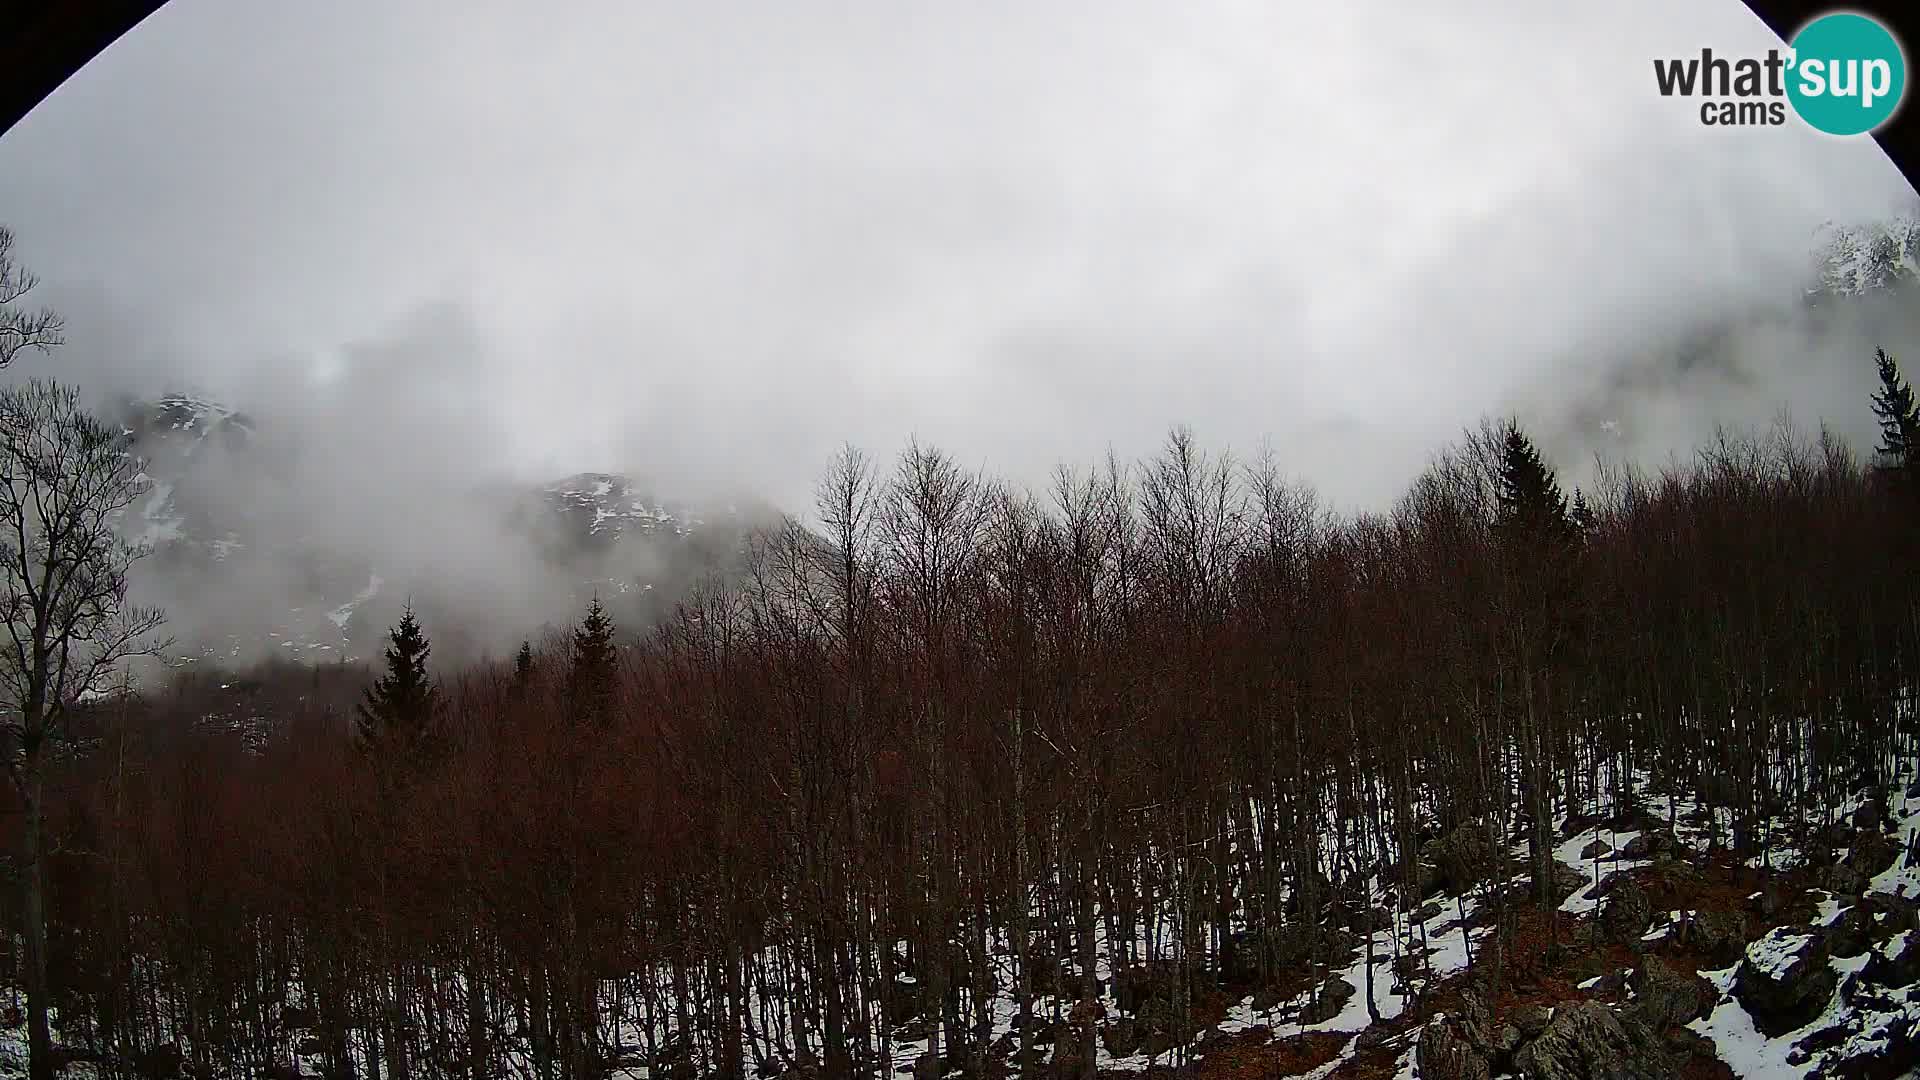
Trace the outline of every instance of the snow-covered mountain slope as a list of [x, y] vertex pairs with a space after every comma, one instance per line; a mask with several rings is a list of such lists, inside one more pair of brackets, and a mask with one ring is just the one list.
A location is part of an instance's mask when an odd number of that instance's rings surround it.
[[1735, 431], [1766, 429], [1785, 412], [1808, 430], [1824, 424], [1865, 452], [1879, 436], [1866, 402], [1875, 385], [1874, 350], [1885, 347], [1912, 373], [1920, 355], [1920, 216], [1911, 215], [1869, 225], [1831, 226], [1812, 238], [1799, 274], [1755, 286], [1736, 305], [1676, 303], [1646, 311], [1647, 320], [1609, 324], [1594, 339], [1569, 342], [1563, 363], [1543, 367], [1537, 382], [1518, 391], [1512, 408], [1535, 427], [1549, 455], [1581, 483], [1580, 469], [1597, 453], [1610, 460], [1636, 460], [1650, 465], [1675, 452], [1690, 453], [1722, 427]]
[[1907, 215], [1867, 226], [1833, 226], [1826, 230], [1821, 242], [1818, 276], [1814, 291], [1837, 296], [1859, 296], [1899, 284], [1920, 281], [1920, 217]]
[[652, 497], [636, 490], [626, 477], [606, 473], [582, 473], [546, 486], [542, 491], [553, 512], [567, 522], [583, 541], [611, 545], [631, 536], [667, 532], [682, 536], [702, 524], [697, 514], [685, 508], [670, 508]]
[[215, 402], [188, 395], [169, 395], [150, 403], [127, 402], [120, 418], [143, 462], [143, 493], [132, 508], [131, 540], [158, 549], [197, 544], [209, 558], [223, 558], [238, 541], [233, 529], [217, 521], [206, 500], [196, 499], [197, 484], [182, 490], [181, 481], [189, 476], [196, 463], [210, 454], [243, 450], [255, 431], [251, 419]]

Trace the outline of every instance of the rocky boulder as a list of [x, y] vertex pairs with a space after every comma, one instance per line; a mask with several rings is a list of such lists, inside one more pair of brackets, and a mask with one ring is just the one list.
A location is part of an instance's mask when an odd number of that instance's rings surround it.
[[1476, 1049], [1485, 1052], [1491, 1048], [1494, 1040], [1494, 1029], [1490, 1011], [1483, 999], [1476, 991], [1469, 989], [1462, 992], [1459, 1007], [1450, 1019], [1459, 1034]]
[[1416, 1066], [1421, 1080], [1490, 1080], [1491, 1070], [1486, 1056], [1476, 1049], [1446, 1021], [1429, 1024], [1421, 1033], [1415, 1049]]
[[1550, 883], [1552, 899], [1557, 903], [1565, 900], [1590, 884], [1587, 875], [1563, 862], [1555, 861], [1552, 867]]
[[1421, 860], [1437, 869], [1439, 886], [1449, 892], [1460, 892], [1484, 880], [1494, 869], [1496, 854], [1483, 826], [1470, 823], [1461, 826], [1445, 836], [1430, 841], [1422, 847]]
[[1635, 996], [1633, 1014], [1657, 1032], [1672, 1026], [1685, 1024], [1706, 1014], [1718, 997], [1712, 985], [1699, 976], [1688, 976], [1656, 956], [1648, 955], [1642, 958], [1631, 983]]
[[1338, 1017], [1356, 993], [1352, 984], [1343, 978], [1331, 978], [1317, 988], [1312, 997], [1301, 1009], [1299, 1022], [1304, 1025], [1323, 1023]]
[[1839, 912], [1824, 928], [1827, 947], [1831, 956], [1843, 958], [1854, 958], [1863, 955], [1872, 945], [1872, 936], [1875, 928], [1873, 918], [1865, 905], [1856, 904]]
[[[1423, 1031], [1415, 1052], [1421, 1061], [1433, 1061], [1436, 1068], [1450, 1075], [1479, 1076], [1509, 1072], [1513, 1054], [1527, 1039], [1513, 1022], [1495, 1025], [1487, 1004], [1475, 989], [1463, 989], [1457, 1007]], [[1540, 1031], [1546, 1024], [1544, 1009], [1540, 1011]]]
[[1514, 1055], [1514, 1069], [1529, 1080], [1670, 1080], [1677, 1075], [1675, 1066], [1655, 1036], [1638, 1019], [1619, 1017], [1598, 1002], [1582, 1001], [1562, 1005], [1556, 1010], [1546, 1030]]
[[1362, 933], [1375, 933], [1392, 929], [1394, 925], [1392, 913], [1384, 906], [1375, 905], [1358, 912], [1352, 921], [1355, 931]]
[[1876, 829], [1859, 829], [1855, 833], [1849, 848], [1846, 863], [1860, 874], [1870, 878], [1883, 872], [1892, 866], [1898, 855], [1897, 845]]
[[1823, 935], [1779, 927], [1749, 946], [1735, 978], [1733, 993], [1751, 1015], [1758, 1030], [1772, 1038], [1805, 1025], [1818, 1015], [1830, 1000], [1837, 985], [1837, 976], [1828, 962], [1830, 955]]
[[1688, 1028], [1680, 1027], [1671, 1029], [1666, 1035], [1666, 1044], [1672, 1053], [1683, 1062], [1694, 1060], [1713, 1062], [1718, 1060], [1717, 1044], [1710, 1038]]
[[1907, 987], [1920, 980], [1920, 935], [1912, 931], [1904, 931], [1875, 947], [1873, 954], [1862, 971], [1862, 977], [1869, 982], [1889, 988]]
[[1715, 966], [1725, 966], [1736, 962], [1743, 953], [1746, 943], [1746, 922], [1744, 914], [1729, 911], [1709, 910], [1696, 912], [1684, 920], [1680, 938], [1681, 944], [1706, 958]]
[[1522, 1042], [1529, 1042], [1539, 1037], [1550, 1026], [1551, 1014], [1545, 1007], [1537, 1005], [1523, 1005], [1512, 1010], [1507, 1019], [1520, 1034]]
[[1652, 918], [1652, 904], [1646, 893], [1631, 880], [1619, 880], [1611, 888], [1599, 913], [1600, 925], [1610, 939], [1622, 942], [1636, 942], [1645, 932]]
[[[1920, 898], [1896, 896], [1882, 893], [1869, 896], [1866, 900], [1878, 914], [1884, 915], [1883, 926], [1888, 933], [1898, 933], [1911, 930], [1920, 932]], [[1920, 843], [1920, 833], [1916, 833], [1916, 843]], [[1920, 862], [1920, 856], [1913, 861]]]
[[1681, 847], [1671, 831], [1663, 827], [1651, 827], [1629, 839], [1621, 849], [1621, 854], [1630, 859], [1638, 859], [1672, 857]]
[[1787, 890], [1779, 883], [1770, 881], [1762, 884], [1758, 890], [1747, 898], [1747, 910], [1766, 920], [1772, 920], [1788, 902]]
[[1822, 885], [1831, 892], [1842, 895], [1855, 896], [1865, 891], [1870, 877], [1849, 863], [1836, 863], [1825, 868], [1821, 873], [1819, 879]]

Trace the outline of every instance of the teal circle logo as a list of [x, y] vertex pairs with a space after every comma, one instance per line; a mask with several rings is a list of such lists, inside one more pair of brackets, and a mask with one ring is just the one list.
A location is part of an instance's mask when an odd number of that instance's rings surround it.
[[1890, 118], [1903, 98], [1905, 86], [1905, 59], [1899, 43], [1888, 29], [1872, 18], [1854, 13], [1833, 13], [1814, 20], [1801, 29], [1791, 42], [1793, 56], [1787, 93], [1794, 110], [1812, 127], [1827, 134], [1847, 136], [1870, 132]]

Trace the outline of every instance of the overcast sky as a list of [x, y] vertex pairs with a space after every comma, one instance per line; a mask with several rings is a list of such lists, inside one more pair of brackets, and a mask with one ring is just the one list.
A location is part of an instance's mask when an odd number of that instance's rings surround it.
[[1346, 505], [1385, 501], [1434, 449], [1480, 415], [1584, 391], [1623, 348], [1709, 313], [1793, 295], [1820, 222], [1884, 217], [1914, 196], [1873, 144], [1788, 128], [1703, 129], [1692, 106], [1654, 93], [1652, 57], [1764, 50], [1772, 36], [1737, 0], [1321, 4], [1247, 0], [938, 0], [710, 0], [705, 3], [172, 0], [0, 140], [0, 214], [75, 323], [67, 362], [99, 377], [190, 380], [247, 408], [352, 384], [356, 401], [381, 401], [353, 442], [445, 468], [547, 474], [634, 467], [676, 486], [737, 483], [793, 504], [843, 439], [887, 454], [914, 433], [1004, 475], [1033, 480], [1057, 460], [1145, 452], [1173, 422], [1243, 451], [1270, 437], [1288, 467]]

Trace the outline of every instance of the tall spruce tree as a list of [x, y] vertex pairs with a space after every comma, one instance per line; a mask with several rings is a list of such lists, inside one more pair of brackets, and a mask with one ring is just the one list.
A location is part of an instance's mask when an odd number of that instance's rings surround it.
[[616, 679], [616, 652], [612, 641], [614, 625], [596, 596], [580, 626], [575, 630], [568, 684], [569, 707], [574, 719], [579, 722], [592, 725], [604, 723], [611, 713]]
[[1880, 386], [1872, 398], [1872, 408], [1881, 429], [1881, 439], [1878, 449], [1884, 467], [1912, 469], [1920, 464], [1914, 452], [1920, 448], [1920, 406], [1916, 405], [1915, 395], [1911, 386], [1902, 376], [1895, 360], [1883, 349], [1878, 349], [1875, 356]]
[[534, 663], [530, 642], [524, 639], [515, 656], [513, 678], [514, 688], [518, 691], [523, 691], [531, 684]]
[[1568, 513], [1568, 520], [1576, 539], [1583, 540], [1590, 536], [1594, 527], [1594, 515], [1582, 492], [1576, 487], [1571, 507]]
[[390, 644], [385, 653], [387, 671], [367, 692], [358, 710], [357, 728], [367, 746], [401, 744], [414, 748], [426, 741], [439, 703], [439, 693], [427, 672], [426, 662], [432, 648], [409, 604], [397, 626], [390, 631]]
[[1536, 903], [1544, 910], [1553, 905], [1553, 788], [1555, 729], [1562, 722], [1551, 688], [1573, 621], [1567, 598], [1577, 531], [1558, 481], [1530, 439], [1517, 425], [1509, 422], [1500, 450], [1496, 535], [1500, 543], [1505, 581], [1502, 591], [1506, 631], [1498, 648], [1503, 668], [1511, 671], [1520, 755], [1527, 766], [1521, 778], [1527, 828], [1530, 871]]
[[1505, 541], [1523, 550], [1555, 546], [1571, 538], [1574, 531], [1566, 500], [1553, 471], [1545, 462], [1530, 438], [1515, 424], [1509, 424], [1502, 444], [1499, 479], [1497, 528]]

